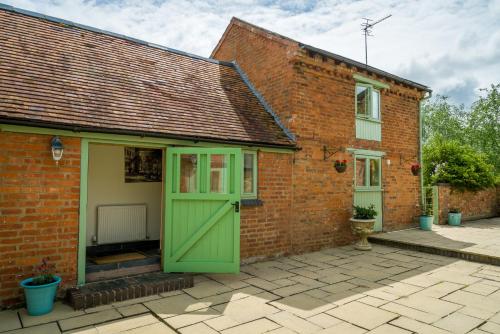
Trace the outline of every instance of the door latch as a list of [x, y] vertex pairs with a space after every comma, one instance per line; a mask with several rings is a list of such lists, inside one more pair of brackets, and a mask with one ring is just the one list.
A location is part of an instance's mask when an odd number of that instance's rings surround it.
[[235, 211], [236, 213], [240, 212], [240, 202], [238, 201], [235, 202], [231, 204], [235, 207]]

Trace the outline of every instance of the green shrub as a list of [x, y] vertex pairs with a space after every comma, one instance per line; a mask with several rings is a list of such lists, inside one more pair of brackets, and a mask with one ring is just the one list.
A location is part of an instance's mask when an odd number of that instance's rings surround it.
[[353, 218], [358, 219], [374, 219], [377, 215], [377, 210], [376, 212], [375, 207], [373, 204], [367, 207], [359, 206], [354, 206], [354, 214]]
[[424, 146], [423, 154], [424, 160], [424, 179], [426, 184], [434, 185], [440, 183], [447, 183], [460, 190], [470, 190], [477, 191], [494, 185], [495, 181], [494, 167], [488, 163], [484, 155], [476, 151], [467, 145], [461, 144], [456, 141], [445, 140], [438, 136]]
[[432, 216], [434, 215], [432, 206], [428, 206], [428, 207], [423, 208], [421, 214], [423, 216]]

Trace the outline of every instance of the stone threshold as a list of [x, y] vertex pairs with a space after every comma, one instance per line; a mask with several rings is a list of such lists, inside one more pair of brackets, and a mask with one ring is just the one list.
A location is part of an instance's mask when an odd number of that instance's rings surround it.
[[81, 287], [68, 289], [66, 297], [69, 304], [76, 310], [99, 306], [141, 297], [144, 297], [161, 293], [193, 287], [194, 283], [192, 274], [175, 274], [159, 272], [154, 272], [146, 274], [128, 277], [119, 278], [111, 280], [89, 283]]
[[407, 241], [393, 240], [372, 235], [368, 237], [368, 240], [373, 243], [393, 247], [426, 253], [456, 258], [473, 262], [500, 266], [500, 257], [490, 256], [490, 255], [475, 253], [456, 249], [442, 248], [444, 247], [425, 245]]

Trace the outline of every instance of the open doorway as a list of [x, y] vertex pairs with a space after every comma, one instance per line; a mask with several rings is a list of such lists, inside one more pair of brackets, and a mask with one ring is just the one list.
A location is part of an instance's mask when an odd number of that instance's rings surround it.
[[89, 144], [86, 238], [86, 259], [85, 274], [86, 282], [102, 280], [161, 270], [160, 238], [162, 225], [163, 167], [163, 149], [103, 144]]

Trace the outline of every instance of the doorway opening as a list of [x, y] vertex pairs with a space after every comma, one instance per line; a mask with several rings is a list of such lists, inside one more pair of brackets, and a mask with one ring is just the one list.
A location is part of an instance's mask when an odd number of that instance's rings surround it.
[[164, 163], [164, 150], [160, 148], [150, 148], [119, 145], [89, 143], [88, 156], [86, 246], [85, 281], [91, 282], [157, 271], [161, 271], [161, 256], [160, 245], [162, 227]]

